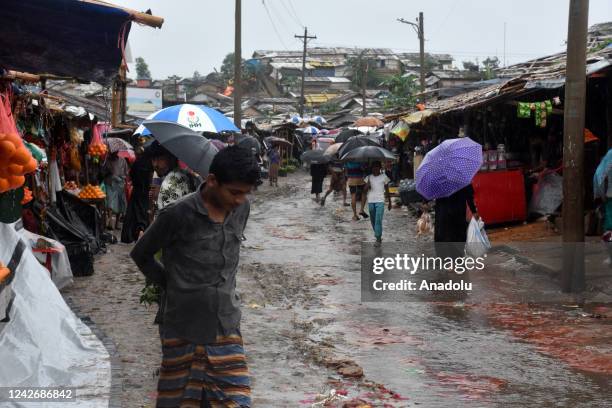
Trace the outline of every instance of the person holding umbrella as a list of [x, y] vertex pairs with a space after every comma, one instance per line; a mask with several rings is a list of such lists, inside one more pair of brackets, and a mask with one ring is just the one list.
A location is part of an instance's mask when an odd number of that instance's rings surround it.
[[321, 192], [322, 194], [324, 178], [325, 178], [327, 174], [327, 164], [313, 161], [310, 166], [310, 173], [312, 178], [311, 187], [311, 194], [315, 194], [315, 202], [319, 203], [320, 197]]
[[343, 205], [348, 207], [351, 204], [347, 203], [347, 194], [346, 189], [347, 183], [343, 166], [341, 162], [337, 161], [334, 161], [329, 165], [331, 176], [330, 184], [328, 189], [323, 197], [320, 203], [324, 207], [326, 199], [330, 193], [334, 192], [338, 192], [342, 194], [343, 200]]
[[382, 241], [384, 205], [386, 195], [388, 199], [388, 209], [391, 210], [392, 205], [388, 187], [390, 180], [385, 173], [381, 172], [382, 167], [380, 162], [373, 162], [371, 169], [371, 173], [365, 179], [365, 183], [364, 192], [367, 196], [368, 206], [371, 224], [374, 231], [376, 241], [376, 245], [380, 245]]
[[435, 220], [434, 243], [443, 243], [437, 247], [438, 256], [456, 258], [463, 256], [464, 245], [467, 238], [468, 221], [466, 219], [466, 203], [472, 213], [473, 217], [477, 220], [480, 218], [474, 201], [474, 191], [472, 185], [468, 185], [447, 197], [442, 197], [435, 200]]
[[349, 188], [351, 196], [351, 205], [353, 212], [353, 220], [357, 221], [360, 219], [357, 213], [357, 201], [360, 201], [360, 210], [359, 214], [366, 220], [369, 216], [365, 213], [366, 195], [362, 193], [365, 184], [364, 179], [364, 170], [362, 164], [358, 162], [346, 162], [345, 167], [347, 178], [347, 184]]
[[465, 242], [467, 237], [466, 205], [470, 208], [474, 218], [480, 219], [474, 200], [474, 191], [471, 184], [473, 178], [482, 165], [482, 146], [467, 137], [444, 140], [440, 145], [427, 153], [417, 171], [416, 178], [417, 192], [428, 200], [435, 200], [435, 226], [434, 239], [438, 256], [456, 258], [463, 256]]
[[181, 169], [178, 162], [178, 158], [156, 141], [150, 146], [149, 153], [153, 167], [158, 176], [163, 178], [156, 204], [158, 211], [177, 200], [196, 190], [199, 182], [195, 176], [186, 170]]

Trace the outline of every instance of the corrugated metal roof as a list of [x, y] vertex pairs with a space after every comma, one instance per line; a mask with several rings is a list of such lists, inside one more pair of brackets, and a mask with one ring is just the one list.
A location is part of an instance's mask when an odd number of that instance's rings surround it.
[[[296, 69], [301, 71], [302, 67], [302, 63], [301, 61], [299, 62], [271, 62], [270, 64], [273, 68], [280, 69]], [[309, 63], [307, 62], [305, 66], [307, 70], [308, 69], [314, 69], [315, 67]]]
[[313, 60], [308, 62], [314, 67], [319, 67], [317, 68], [324, 67], [334, 67], [336, 66], [334, 62], [328, 61], [315, 61]]
[[348, 83], [352, 82], [347, 78], [343, 77], [305, 77], [304, 80], [306, 82], [320, 82], [339, 83]]
[[329, 101], [337, 97], [339, 95], [337, 94], [329, 94], [326, 93], [322, 94], [312, 94], [306, 95], [304, 96], [306, 101], [306, 103], [310, 104], [315, 103], [324, 103]]

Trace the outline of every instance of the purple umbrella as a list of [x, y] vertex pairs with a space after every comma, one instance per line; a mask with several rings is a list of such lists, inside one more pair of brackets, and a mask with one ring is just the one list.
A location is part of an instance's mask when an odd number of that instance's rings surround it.
[[469, 138], [450, 139], [446, 140], [427, 154], [416, 172], [416, 191], [429, 200], [446, 197], [451, 195], [471, 183], [474, 176], [482, 165], [482, 146]]

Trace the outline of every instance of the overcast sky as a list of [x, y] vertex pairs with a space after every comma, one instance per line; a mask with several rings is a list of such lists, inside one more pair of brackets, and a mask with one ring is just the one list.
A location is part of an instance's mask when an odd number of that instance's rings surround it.
[[[397, 51], [418, 52], [418, 39], [411, 27], [395, 20], [401, 17], [413, 22], [420, 11], [424, 12], [426, 52], [453, 54], [456, 66], [461, 67], [461, 61], [497, 56], [503, 61], [504, 51], [504, 23], [506, 27], [506, 62], [510, 64], [557, 52], [563, 50], [567, 32], [569, 0], [434, 0], [424, 1], [392, 0], [242, 0], [242, 56], [249, 59], [255, 49], [292, 50], [301, 49], [301, 43], [293, 34], [303, 34], [303, 25], [318, 38], [309, 42], [309, 46], [337, 46], [390, 48]], [[191, 76], [195, 70], [205, 74], [219, 68], [225, 55], [234, 50], [234, 0], [110, 0], [114, 3], [143, 11], [150, 8], [153, 14], [165, 18], [162, 30], [133, 24], [129, 40], [133, 57], [144, 57], [154, 78], [163, 79], [170, 75]], [[590, 0], [589, 25], [612, 20], [612, 0]], [[131, 63], [129, 76], [135, 76], [135, 66]]]

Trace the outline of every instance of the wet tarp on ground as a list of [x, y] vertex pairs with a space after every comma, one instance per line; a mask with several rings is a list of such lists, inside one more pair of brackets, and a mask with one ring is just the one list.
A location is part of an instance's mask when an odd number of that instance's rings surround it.
[[[13, 225], [0, 223], [0, 261], [7, 264], [18, 246], [22, 247], [23, 253], [16, 267], [12, 287], [15, 297], [9, 313], [10, 321], [0, 324], [0, 382], [4, 387], [75, 387], [77, 391], [77, 402], [68, 404], [72, 407], [107, 407], [111, 389], [111, 370], [110, 357], [103, 344], [81, 320], [74, 315], [51, 280], [47, 271], [36, 259], [27, 245], [15, 230]], [[1, 407], [55, 407], [58, 403], [41, 403], [31, 404], [0, 402]]]

